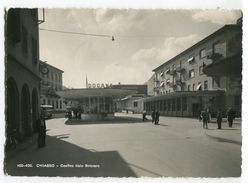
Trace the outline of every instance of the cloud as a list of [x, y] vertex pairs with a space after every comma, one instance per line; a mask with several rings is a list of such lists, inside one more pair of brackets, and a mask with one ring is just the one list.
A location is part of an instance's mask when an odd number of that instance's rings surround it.
[[211, 22], [217, 24], [223, 25], [226, 24], [235, 23], [237, 19], [241, 16], [241, 11], [237, 10], [208, 10], [202, 11], [202, 10], [200, 11], [194, 12], [192, 17], [195, 21], [202, 22]]
[[113, 82], [124, 81], [122, 80], [131, 81], [134, 83], [139, 83], [141, 84], [145, 82], [150, 78], [152, 74], [152, 70], [183, 51], [197, 42], [201, 37], [197, 35], [190, 35], [183, 37], [169, 37], [164, 40], [164, 44], [160, 47], [154, 47], [145, 49], [141, 49], [134, 53], [130, 58], [126, 58], [126, 61], [121, 61], [113, 63], [105, 67], [104, 76], [111, 76], [111, 73], [119, 73], [112, 76]]

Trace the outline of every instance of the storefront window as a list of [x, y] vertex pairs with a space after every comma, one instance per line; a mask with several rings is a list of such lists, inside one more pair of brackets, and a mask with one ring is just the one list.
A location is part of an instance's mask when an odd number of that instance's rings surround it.
[[168, 111], [171, 111], [171, 99], [169, 99], [168, 102]]
[[168, 110], [167, 109], [167, 103], [165, 99], [164, 101], [164, 111]]
[[187, 111], [187, 99], [188, 98], [184, 97], [182, 99], [182, 107], [183, 111]]
[[181, 109], [181, 99], [179, 98], [177, 98], [177, 111], [180, 111]]
[[175, 111], [175, 99], [172, 99], [172, 111]]

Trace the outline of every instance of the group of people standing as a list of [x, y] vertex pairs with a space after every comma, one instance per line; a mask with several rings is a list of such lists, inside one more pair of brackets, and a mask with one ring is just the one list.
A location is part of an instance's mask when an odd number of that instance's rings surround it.
[[[201, 122], [202, 119], [203, 124], [203, 128], [209, 129], [208, 128], [208, 124], [210, 121], [211, 115], [208, 108], [203, 110], [202, 110], [199, 118]], [[228, 124], [229, 127], [232, 127], [233, 123], [233, 121], [235, 118], [235, 111], [231, 108], [229, 108], [226, 113]], [[222, 117], [223, 119], [222, 115], [222, 111], [220, 110], [218, 110], [216, 118], [217, 119], [217, 123], [218, 127], [217, 129], [221, 129]]]
[[[156, 125], [160, 124], [159, 123], [159, 118], [160, 114], [158, 110], [155, 111], [154, 109], [151, 114], [152, 122], [153, 123]], [[143, 111], [142, 118], [143, 121], [147, 120], [146, 115], [146, 111]]]

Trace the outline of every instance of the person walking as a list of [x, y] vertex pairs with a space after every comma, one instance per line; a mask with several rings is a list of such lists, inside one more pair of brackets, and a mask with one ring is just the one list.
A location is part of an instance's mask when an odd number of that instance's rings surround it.
[[145, 122], [143, 121], [147, 120], [146, 115], [147, 114], [145, 110], [144, 110], [142, 114], [142, 121]]
[[155, 110], [153, 110], [151, 114], [152, 119], [152, 123], [155, 122]]
[[233, 109], [231, 108], [230, 107], [227, 111], [227, 118], [229, 127], [232, 127], [234, 118], [235, 118], [235, 113]]
[[159, 118], [160, 114], [158, 110], [155, 112], [155, 125], [158, 125], [159, 123]]
[[45, 141], [46, 135], [46, 127], [45, 116], [45, 112], [43, 108], [41, 111], [40, 119], [39, 117], [38, 122], [38, 128], [39, 126], [38, 133], [39, 131], [38, 138], [38, 147], [40, 148], [45, 146], [46, 145]]
[[220, 110], [218, 110], [217, 115], [217, 119], [218, 129], [221, 129], [222, 117], [222, 111]]
[[203, 122], [203, 128], [209, 129], [208, 128], [209, 114], [206, 108], [205, 111], [204, 109], [201, 113], [201, 117]]

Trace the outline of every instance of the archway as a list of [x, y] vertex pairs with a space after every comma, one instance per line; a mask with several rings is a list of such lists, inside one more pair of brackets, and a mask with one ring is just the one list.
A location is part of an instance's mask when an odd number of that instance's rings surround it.
[[38, 131], [37, 127], [36, 122], [38, 118], [38, 93], [36, 88], [34, 88], [32, 92], [32, 123], [33, 129], [36, 133], [37, 129]]
[[7, 81], [7, 103], [6, 110], [7, 108], [6, 125], [6, 133], [8, 133], [15, 129], [18, 131], [16, 132], [20, 132], [19, 129], [19, 94], [17, 86], [15, 81], [13, 78], [9, 78]]
[[21, 100], [21, 104], [22, 118], [21, 117], [23, 125], [24, 135], [31, 135], [31, 123], [30, 116], [31, 118], [30, 114], [31, 110], [30, 105], [30, 96], [29, 89], [27, 84], [24, 84], [24, 86], [22, 88]]

